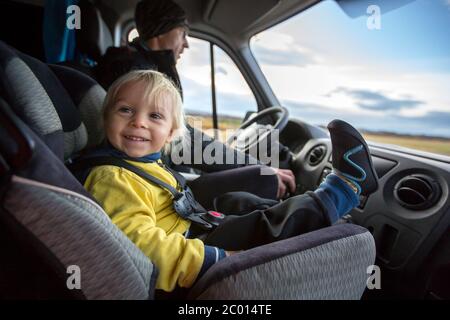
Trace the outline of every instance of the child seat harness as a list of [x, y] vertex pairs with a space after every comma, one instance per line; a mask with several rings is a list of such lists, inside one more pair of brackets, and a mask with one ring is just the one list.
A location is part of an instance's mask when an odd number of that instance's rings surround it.
[[136, 174], [150, 183], [166, 190], [173, 195], [173, 207], [177, 214], [184, 219], [189, 220], [197, 225], [205, 231], [210, 231], [219, 225], [224, 218], [224, 215], [217, 212], [208, 211], [199, 204], [195, 199], [191, 190], [187, 185], [186, 181], [182, 175], [164, 166], [164, 168], [172, 174], [183, 191], [179, 191], [170, 185], [151, 175], [137, 167], [120, 158], [109, 156], [96, 156], [78, 159], [68, 167], [83, 185], [91, 169], [96, 166], [111, 165], [126, 169]]

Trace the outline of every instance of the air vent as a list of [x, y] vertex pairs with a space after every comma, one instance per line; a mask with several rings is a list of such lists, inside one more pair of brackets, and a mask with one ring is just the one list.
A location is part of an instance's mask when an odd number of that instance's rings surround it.
[[410, 175], [400, 180], [395, 187], [394, 191], [394, 195], [398, 202], [405, 208], [413, 210], [426, 210], [436, 204], [441, 195], [441, 190], [437, 182], [429, 176], [420, 174], [413, 174], [415, 175]]
[[324, 158], [326, 154], [327, 149], [326, 148], [324, 145], [320, 145], [313, 148], [308, 154], [307, 159], [308, 163], [312, 166], [317, 166]]

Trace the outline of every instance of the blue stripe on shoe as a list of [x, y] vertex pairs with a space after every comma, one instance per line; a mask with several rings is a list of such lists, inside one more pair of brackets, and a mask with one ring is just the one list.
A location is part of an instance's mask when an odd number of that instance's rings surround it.
[[356, 182], [362, 182], [366, 179], [367, 175], [365, 171], [363, 169], [350, 159], [350, 155], [351, 156], [363, 150], [365, 146], [361, 145], [360, 145], [348, 151], [344, 154], [344, 160], [361, 173], [361, 177], [356, 177], [346, 173], [340, 171], [335, 168], [334, 169], [336, 172], [349, 179], [353, 182], [357, 189], [357, 195], [361, 194], [362, 190], [360, 185]]
[[352, 149], [345, 153], [344, 158], [347, 162], [361, 173], [361, 177], [359, 178], [350, 175], [345, 173], [341, 173], [348, 178], [356, 181], [361, 182], [365, 180], [367, 176], [365, 171], [359, 166], [351, 160], [350, 161], [349, 157], [363, 150], [364, 146], [360, 145]]

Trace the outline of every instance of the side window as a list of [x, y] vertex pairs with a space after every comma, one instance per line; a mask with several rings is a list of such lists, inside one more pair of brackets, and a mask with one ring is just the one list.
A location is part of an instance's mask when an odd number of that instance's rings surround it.
[[237, 129], [244, 119], [247, 112], [252, 111], [257, 111], [257, 104], [254, 96], [243, 76], [238, 68], [229, 56], [218, 46], [214, 46], [215, 74], [216, 97], [217, 105], [218, 125], [220, 130], [233, 129]]
[[188, 38], [190, 49], [185, 50], [181, 58], [178, 62], [177, 67], [183, 89], [184, 108], [190, 124], [209, 133], [213, 127], [211, 88], [211, 76], [209, 42], [193, 38]]
[[[237, 129], [248, 111], [257, 111], [257, 104], [253, 94], [238, 68], [227, 54], [220, 48], [215, 45], [211, 46], [210, 42], [193, 38], [188, 38], [190, 48], [185, 51], [177, 66], [180, 76], [183, 88], [185, 110], [190, 124], [198, 127], [201, 122], [201, 129], [207, 133], [213, 136], [215, 125], [220, 131], [218, 138], [225, 139], [224, 129]], [[214, 99], [217, 117], [215, 122], [213, 103]], [[213, 81], [212, 63], [214, 63], [214, 83]]]

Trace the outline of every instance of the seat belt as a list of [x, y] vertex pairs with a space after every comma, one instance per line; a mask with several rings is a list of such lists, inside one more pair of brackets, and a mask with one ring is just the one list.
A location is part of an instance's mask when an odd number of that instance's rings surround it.
[[174, 177], [183, 190], [180, 192], [170, 185], [122, 159], [114, 157], [100, 156], [102, 157], [93, 157], [77, 160], [68, 166], [72, 172], [76, 171], [85, 170], [98, 166], [111, 165], [126, 169], [136, 174], [154, 185], [165, 189], [173, 195], [173, 206], [178, 215], [184, 219], [189, 220], [197, 225], [205, 231], [210, 231], [219, 225], [224, 217], [222, 214], [215, 212], [210, 212], [205, 209], [196, 201], [192, 192], [187, 185], [183, 177], [177, 173], [165, 167]]

